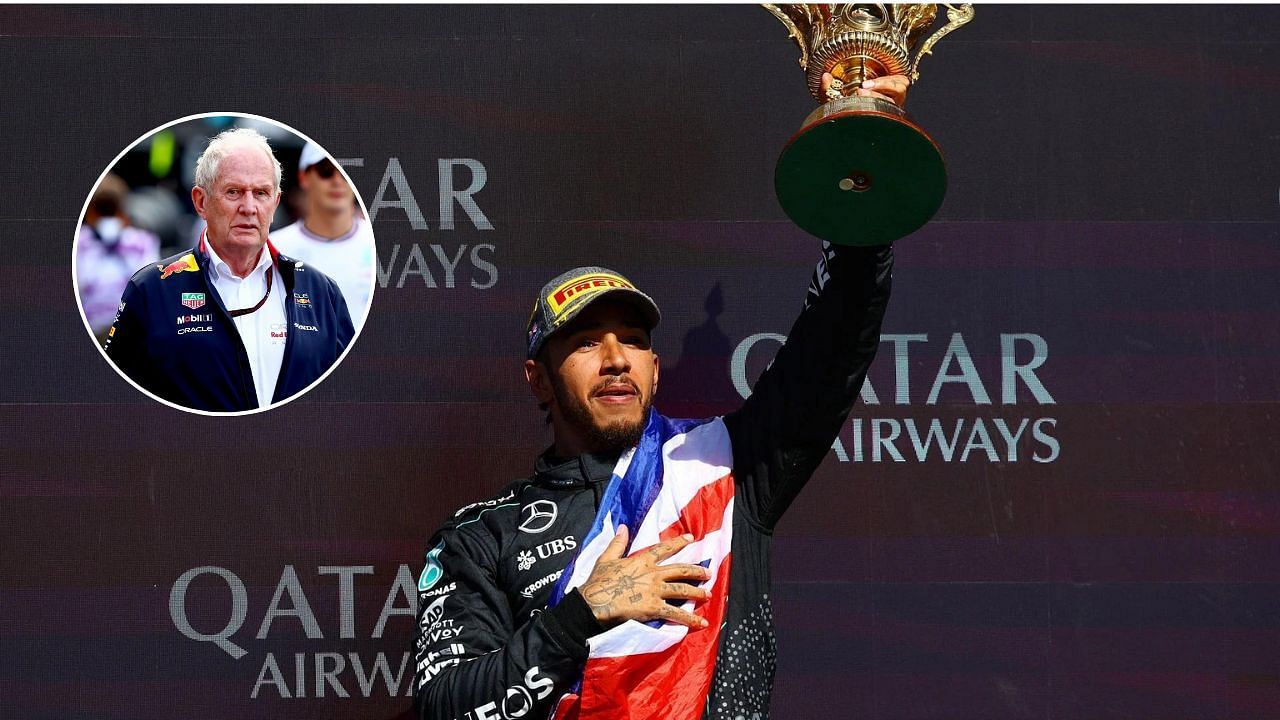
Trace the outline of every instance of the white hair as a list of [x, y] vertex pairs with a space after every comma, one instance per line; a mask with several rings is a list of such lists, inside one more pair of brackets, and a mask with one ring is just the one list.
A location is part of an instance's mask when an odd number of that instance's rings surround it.
[[197, 161], [194, 176], [195, 184], [208, 192], [212, 192], [222, 159], [232, 150], [242, 148], [249, 148], [261, 151], [272, 161], [275, 177], [274, 188], [277, 194], [281, 191], [282, 165], [275, 157], [266, 138], [255, 130], [248, 128], [238, 128], [225, 131], [214, 137]]

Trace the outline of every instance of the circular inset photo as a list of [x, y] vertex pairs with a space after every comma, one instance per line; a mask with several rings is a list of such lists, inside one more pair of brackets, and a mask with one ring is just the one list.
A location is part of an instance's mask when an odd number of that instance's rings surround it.
[[181, 118], [146, 133], [120, 153], [96, 181], [83, 208], [74, 242], [73, 283], [86, 327], [106, 359], [126, 379], [151, 398], [174, 407], [203, 414], [234, 415], [260, 412], [297, 398], [323, 380], [349, 351], [365, 320], [376, 280], [375, 241], [364, 203], [340, 164], [319, 144], [292, 128], [265, 117], [235, 113], [212, 113]]

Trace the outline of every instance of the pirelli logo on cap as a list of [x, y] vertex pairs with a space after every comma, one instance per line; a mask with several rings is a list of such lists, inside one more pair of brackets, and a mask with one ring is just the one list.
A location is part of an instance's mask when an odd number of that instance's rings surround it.
[[635, 289], [633, 285], [620, 276], [606, 273], [599, 273], [572, 279], [556, 288], [547, 299], [548, 304], [554, 316], [559, 317], [567, 307], [579, 301], [601, 292], [616, 288]]

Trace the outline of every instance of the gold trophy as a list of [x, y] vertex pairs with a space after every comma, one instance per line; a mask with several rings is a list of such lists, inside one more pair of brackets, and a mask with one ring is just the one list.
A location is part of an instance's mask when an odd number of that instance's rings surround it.
[[[864, 80], [895, 74], [906, 75], [913, 84], [919, 79], [918, 64], [940, 38], [973, 18], [972, 4], [945, 5], [947, 23], [921, 42], [926, 32], [935, 24], [938, 4], [764, 4], [787, 27], [802, 52], [799, 63], [805, 71], [810, 92], [821, 105], [809, 115], [781, 153], [775, 171], [775, 189], [783, 210], [798, 226], [818, 237], [841, 245], [878, 245], [890, 243], [920, 228], [936, 213], [946, 192], [946, 165], [935, 142], [895, 104], [878, 98], [853, 95]], [[829, 89], [824, 93], [821, 80], [825, 72], [834, 76]]]

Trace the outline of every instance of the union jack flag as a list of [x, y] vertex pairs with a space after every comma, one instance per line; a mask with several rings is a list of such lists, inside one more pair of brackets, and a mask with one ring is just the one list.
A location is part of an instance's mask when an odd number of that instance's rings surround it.
[[726, 611], [729, 582], [734, 491], [731, 442], [722, 419], [670, 420], [653, 411], [639, 444], [620, 458], [589, 533], [554, 589], [550, 605], [556, 605], [568, 591], [584, 583], [621, 524], [631, 531], [629, 555], [689, 532], [695, 540], [665, 562], [701, 564], [712, 572], [704, 586], [711, 591], [711, 599], [701, 603], [687, 602], [682, 608], [708, 620], [707, 629], [693, 631], [682, 625], [657, 620], [646, 623], [630, 620], [589, 639], [590, 655], [576, 689], [559, 700], [552, 717], [558, 720], [696, 720], [701, 717], [714, 672], [716, 651]]

